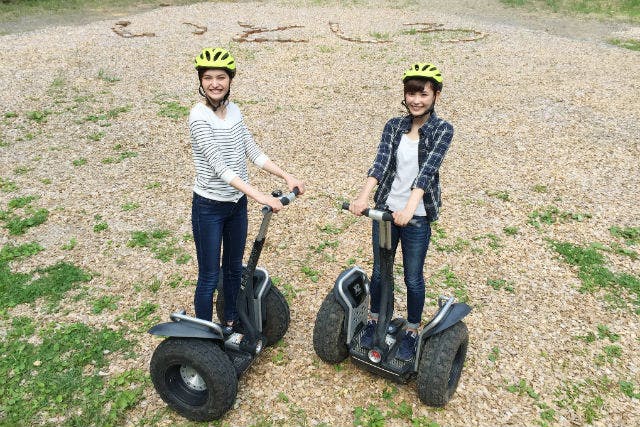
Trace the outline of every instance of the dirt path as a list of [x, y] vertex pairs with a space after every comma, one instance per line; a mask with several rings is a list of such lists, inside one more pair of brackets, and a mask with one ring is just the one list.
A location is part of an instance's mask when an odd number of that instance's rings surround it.
[[[496, 0], [483, 0], [479, 1], [461, 0], [451, 0], [430, 5], [431, 9], [443, 13], [451, 13], [464, 16], [488, 24], [510, 25], [535, 30], [542, 30], [551, 34], [574, 38], [604, 40], [611, 37], [612, 33], [624, 28], [626, 24], [612, 21], [607, 22], [600, 19], [576, 16], [571, 17], [559, 14], [528, 11], [524, 9], [504, 6]], [[0, 34], [9, 34], [36, 30], [56, 26], [81, 25], [96, 21], [114, 19], [146, 12], [175, 4], [167, 0], [159, 6], [154, 4], [123, 6], [116, 9], [108, 9], [104, 8], [78, 12], [70, 12], [63, 14], [42, 14], [21, 16], [19, 20], [10, 22], [0, 22]]]

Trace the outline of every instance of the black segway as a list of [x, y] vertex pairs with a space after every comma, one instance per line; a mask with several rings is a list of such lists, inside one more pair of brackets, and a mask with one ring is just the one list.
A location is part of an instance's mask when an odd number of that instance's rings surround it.
[[[368, 208], [362, 214], [380, 223], [379, 241], [381, 278], [381, 300], [379, 316], [371, 349], [365, 349], [359, 344], [367, 321], [369, 302], [369, 279], [361, 268], [354, 266], [342, 272], [320, 307], [314, 326], [313, 343], [315, 352], [323, 361], [334, 364], [339, 363], [351, 355], [353, 362], [367, 370], [399, 383], [405, 383], [415, 378], [419, 399], [429, 406], [444, 406], [454, 394], [460, 378], [468, 346], [468, 328], [462, 320], [472, 309], [467, 304], [454, 302], [454, 297], [438, 297], [438, 310], [430, 321], [419, 333], [416, 355], [409, 361], [400, 360], [395, 357], [404, 336], [403, 329], [407, 321], [401, 318], [393, 318], [393, 270], [394, 256], [391, 250], [391, 225], [394, 217], [388, 212]], [[345, 202], [341, 208], [348, 210], [350, 205]]]
[[[150, 372], [153, 383], [159, 395], [173, 409], [185, 418], [196, 421], [208, 421], [220, 418], [233, 406], [237, 392], [238, 378], [247, 370], [265, 346], [273, 345], [283, 337], [288, 328], [290, 319], [289, 307], [282, 293], [274, 286], [266, 270], [256, 267], [264, 244], [268, 226], [273, 213], [266, 205], [262, 209], [263, 219], [246, 266], [243, 271], [241, 288], [238, 297], [238, 307], [243, 333], [234, 332], [223, 326], [222, 316], [224, 304], [221, 291], [217, 293], [216, 310], [221, 323], [211, 322], [186, 315], [184, 310], [170, 315], [171, 322], [156, 325], [149, 330], [150, 334], [167, 337], [154, 351], [150, 364]], [[294, 200], [299, 193], [296, 189], [284, 197], [281, 192], [274, 192], [274, 197], [279, 197], [283, 205], [287, 205]], [[222, 290], [222, 277], [217, 288]]]

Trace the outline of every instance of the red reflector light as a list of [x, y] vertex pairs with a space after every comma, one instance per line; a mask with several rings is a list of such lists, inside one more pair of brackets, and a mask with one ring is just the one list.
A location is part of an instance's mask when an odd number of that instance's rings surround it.
[[371, 361], [375, 363], [379, 363], [381, 360], [381, 353], [377, 350], [373, 349], [368, 352], [368, 356]]

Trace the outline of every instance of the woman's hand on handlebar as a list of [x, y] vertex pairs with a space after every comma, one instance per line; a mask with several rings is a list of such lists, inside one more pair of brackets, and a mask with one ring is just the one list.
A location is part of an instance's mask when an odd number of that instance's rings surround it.
[[392, 213], [392, 215], [394, 219], [394, 223], [398, 226], [402, 227], [406, 226], [413, 217], [413, 213], [410, 213], [405, 210], [400, 210], [402, 211], [396, 211]]
[[305, 188], [304, 181], [298, 179], [291, 175], [289, 175], [286, 180], [287, 186], [289, 190], [289, 191], [293, 191], [293, 189], [297, 187], [299, 191], [298, 195], [300, 195], [304, 194], [305, 190]]
[[283, 208], [283, 204], [282, 203], [279, 199], [269, 195], [262, 194], [257, 200], [260, 204], [268, 206], [272, 209], [275, 214]]
[[363, 211], [368, 208], [368, 205], [367, 200], [358, 199], [354, 199], [356, 200], [351, 201], [349, 207], [349, 211], [354, 214], [358, 216], [361, 216]]

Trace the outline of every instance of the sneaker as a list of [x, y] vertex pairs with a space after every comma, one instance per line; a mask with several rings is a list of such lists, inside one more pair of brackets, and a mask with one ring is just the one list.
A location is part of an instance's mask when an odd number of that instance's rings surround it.
[[396, 358], [403, 361], [410, 361], [415, 356], [416, 350], [417, 336], [417, 332], [413, 331], [406, 331], [397, 353]]
[[225, 336], [230, 335], [234, 333], [238, 333], [243, 334], [244, 330], [240, 321], [241, 320], [236, 320], [234, 321], [225, 323], [222, 327], [223, 333]]
[[364, 332], [361, 337], [360, 342], [361, 347], [368, 349], [371, 349], [373, 346], [373, 342], [374, 338], [375, 330], [377, 323], [375, 320], [370, 319], [365, 327]]

